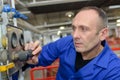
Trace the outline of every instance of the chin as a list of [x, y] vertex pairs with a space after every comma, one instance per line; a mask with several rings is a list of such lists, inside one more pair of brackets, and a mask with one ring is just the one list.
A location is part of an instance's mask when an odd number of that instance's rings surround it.
[[76, 51], [81, 53], [84, 52], [84, 49], [80, 49], [76, 48]]

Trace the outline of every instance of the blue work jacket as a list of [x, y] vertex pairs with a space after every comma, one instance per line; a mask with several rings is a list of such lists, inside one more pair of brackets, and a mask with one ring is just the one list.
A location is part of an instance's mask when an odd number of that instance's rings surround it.
[[56, 80], [120, 80], [120, 60], [109, 47], [106, 41], [103, 41], [102, 45], [103, 43], [104, 48], [101, 53], [87, 64], [84, 67], [80, 68], [76, 73], [75, 69], [75, 65], [76, 51], [74, 45], [72, 36], [68, 36], [64, 38], [62, 38], [60, 39], [47, 45], [43, 47], [41, 52], [38, 58], [39, 60], [39, 61], [38, 65], [42, 66], [46, 66], [51, 64], [52, 62], [58, 58], [60, 59], [60, 61], [57, 75], [56, 76]]

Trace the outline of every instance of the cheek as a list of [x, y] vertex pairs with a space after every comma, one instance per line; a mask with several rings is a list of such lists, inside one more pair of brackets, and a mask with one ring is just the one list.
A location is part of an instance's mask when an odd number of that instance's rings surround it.
[[91, 44], [91, 45], [95, 44], [99, 41], [99, 37], [94, 35], [90, 35], [86, 37], [85, 41], [86, 43], [85, 44], [87, 45]]
[[95, 37], [94, 38], [93, 34], [89, 34], [85, 36], [82, 37], [86, 40], [84, 41], [87, 41], [88, 42], [93, 40]]

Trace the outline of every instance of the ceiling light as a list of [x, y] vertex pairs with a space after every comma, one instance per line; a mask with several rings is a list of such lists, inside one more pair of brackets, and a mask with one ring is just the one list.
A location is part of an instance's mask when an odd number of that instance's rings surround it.
[[120, 27], [120, 19], [117, 19], [116, 22], [116, 26]]
[[66, 28], [63, 26], [60, 27], [61, 31], [62, 30]]
[[117, 19], [116, 22], [119, 23], [120, 23], [120, 19]]
[[120, 8], [120, 5], [112, 5], [114, 6], [109, 6], [109, 9], [113, 9]]
[[70, 18], [74, 16], [74, 13], [70, 11], [65, 14], [65, 15]]
[[116, 26], [119, 27], [120, 27], [120, 23], [117, 23]]

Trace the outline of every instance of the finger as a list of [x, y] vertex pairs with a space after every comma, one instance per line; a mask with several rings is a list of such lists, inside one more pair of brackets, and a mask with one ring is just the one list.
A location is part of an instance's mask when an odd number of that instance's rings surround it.
[[29, 43], [25, 44], [25, 48], [23, 49], [28, 50], [29, 44], [27, 44]]
[[38, 41], [34, 41], [36, 42], [33, 44], [31, 49], [33, 50], [37, 47], [40, 46], [40, 41], [36, 40]]
[[27, 61], [25, 61], [29, 64], [37, 64], [38, 62], [38, 57], [37, 56], [33, 56], [32, 58]]
[[34, 55], [35, 55], [39, 54], [42, 49], [39, 45], [32, 53]]
[[34, 43], [32, 42], [30, 42], [28, 46], [28, 49], [31, 50], [33, 46]]
[[32, 42], [25, 44], [25, 50], [31, 49], [33, 44], [33, 42]]
[[25, 62], [29, 63], [27, 64], [33, 64], [32, 60], [29, 60]]
[[39, 63], [38, 62], [38, 56], [33, 56], [32, 58], [32, 62], [35, 64]]

